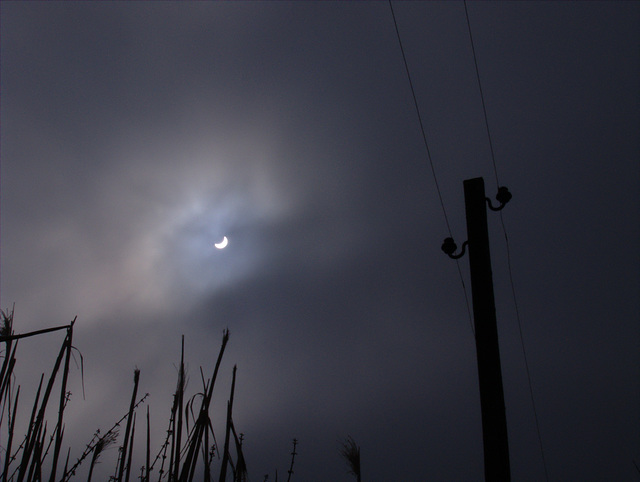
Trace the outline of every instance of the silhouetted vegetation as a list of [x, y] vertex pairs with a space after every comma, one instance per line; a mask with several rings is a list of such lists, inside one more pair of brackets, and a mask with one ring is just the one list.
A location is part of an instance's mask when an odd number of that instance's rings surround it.
[[340, 450], [340, 454], [343, 456], [346, 461], [349, 468], [349, 473], [356, 477], [357, 482], [361, 482], [360, 448], [355, 442], [351, 436], [348, 436], [346, 440], [344, 441]]
[[[110, 481], [127, 482], [131, 479], [134, 439], [136, 431], [136, 411], [146, 401], [148, 393], [138, 399], [139, 369], [134, 370], [134, 384], [128, 412], [103, 434], [98, 428], [75, 463], [70, 466], [71, 448], [67, 452], [63, 468], [59, 462], [65, 429], [63, 418], [70, 394], [67, 389], [70, 358], [75, 349], [72, 344], [75, 319], [68, 325], [16, 335], [13, 330], [13, 310], [6, 312], [1, 310], [0, 343], [4, 344], [2, 364], [0, 371], [0, 432], [6, 445], [0, 448], [3, 452], [0, 477], [1, 482], [68, 481], [78, 474], [81, 465], [89, 459], [87, 480], [91, 481], [100, 456], [111, 446], [115, 444], [120, 434], [121, 423], [125, 422], [123, 438], [118, 450], [117, 464]], [[151, 446], [149, 409], [147, 405], [145, 464], [137, 477], [146, 482], [153, 480], [183, 482], [196, 480], [213, 481], [211, 467], [217, 450], [210, 412], [212, 396], [219, 369], [229, 338], [229, 330], [224, 330], [220, 351], [211, 377], [206, 382], [202, 374], [203, 391], [185, 402], [184, 336], [177, 385], [173, 397], [167, 434], [155, 458], [151, 460]], [[26, 405], [20, 403], [20, 386], [13, 381], [18, 339], [66, 329], [66, 335], [46, 384], [43, 373], [36, 394], [26, 432], [19, 446], [15, 448], [16, 434], [16, 411]], [[224, 446], [219, 481], [224, 481], [229, 468], [234, 481], [242, 482], [247, 480], [247, 468], [242, 449], [243, 434], [238, 435], [233, 421], [232, 412], [236, 370], [234, 365], [231, 394], [228, 402]], [[61, 377], [56, 423], [52, 430], [48, 430], [46, 410], [50, 406], [55, 382]]]
[[[0, 310], [0, 341], [5, 347], [1, 351], [0, 386], [0, 482], [39, 482], [47, 479], [51, 482], [66, 482], [77, 476], [82, 465], [88, 461], [86, 481], [90, 482], [95, 477], [94, 472], [102, 454], [117, 443], [124, 422], [124, 431], [113, 473], [108, 480], [115, 482], [130, 482], [131, 476], [137, 411], [148, 399], [149, 393], [137, 398], [141, 371], [134, 369], [133, 387], [128, 411], [104, 433], [98, 428], [74, 463], [70, 466], [71, 448], [67, 448], [64, 466], [60, 463], [65, 426], [63, 422], [65, 410], [71, 394], [66, 390], [72, 353], [79, 353], [82, 380], [84, 375], [82, 354], [72, 345], [75, 319], [66, 325], [19, 334], [13, 332], [14, 310], [7, 311]], [[201, 367], [202, 391], [187, 399], [185, 395], [186, 383], [184, 336], [182, 337], [181, 352], [176, 388], [173, 397], [166, 434], [156, 455], [152, 460], [149, 412], [148, 404], [146, 414], [146, 440], [144, 457], [145, 463], [136, 477], [143, 482], [189, 482], [200, 479], [205, 482], [226, 481], [229, 474], [234, 482], [246, 482], [248, 478], [247, 464], [243, 452], [243, 434], [236, 431], [233, 418], [233, 407], [237, 366], [233, 367], [230, 395], [227, 404], [224, 445], [221, 452], [218, 448], [210, 414], [213, 392], [224, 353], [229, 340], [229, 330], [224, 330], [220, 349], [211, 377], [206, 381]], [[20, 402], [21, 387], [14, 380], [18, 340], [63, 330], [67, 331], [46, 383], [42, 373], [25, 434], [16, 448], [16, 416], [18, 408], [23, 409], [26, 405]], [[342, 444], [340, 455], [345, 459], [352, 474], [361, 482], [360, 448], [349, 435]], [[54, 385], [61, 377], [55, 427], [49, 432], [46, 411], [52, 400]], [[294, 437], [287, 482], [292, 482], [298, 440]], [[212, 466], [215, 458], [221, 461], [217, 480], [212, 477]], [[263, 481], [269, 481], [269, 475], [265, 473]], [[278, 470], [274, 479], [278, 481]]]

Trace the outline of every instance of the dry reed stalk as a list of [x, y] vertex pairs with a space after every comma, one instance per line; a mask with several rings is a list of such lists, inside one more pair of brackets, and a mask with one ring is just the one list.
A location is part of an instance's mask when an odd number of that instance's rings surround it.
[[235, 427], [231, 419], [231, 428], [235, 443], [236, 447], [237, 459], [236, 469], [234, 473], [234, 478], [235, 482], [247, 482], [247, 472], [246, 461], [243, 454], [242, 448], [243, 434], [241, 433], [239, 438], [236, 432]]
[[[185, 380], [184, 357], [184, 335], [182, 335], [181, 352], [181, 359], [178, 378], [177, 397], [177, 406], [178, 416], [177, 427], [174, 429], [176, 433], [175, 442], [172, 452], [173, 465], [170, 472], [173, 474], [173, 480], [178, 480], [180, 464], [180, 454], [182, 442], [182, 426], [183, 422], [182, 417], [184, 400]], [[173, 454], [175, 450], [175, 456]]]
[[55, 440], [54, 455], [53, 453], [52, 467], [49, 482], [55, 482], [56, 478], [57, 466], [60, 451], [62, 442], [62, 428], [63, 414], [66, 404], [66, 391], [71, 353], [73, 332], [73, 326], [77, 318], [76, 316], [71, 322], [67, 330], [67, 335], [65, 339], [66, 350], [65, 363], [63, 371], [63, 377], [60, 396], [58, 418]]
[[[77, 469], [82, 463], [87, 456], [93, 452], [97, 444], [101, 439], [109, 436], [114, 433], [117, 438], [118, 433], [118, 429], [122, 421], [124, 421], [128, 416], [128, 412], [123, 416], [101, 437], [99, 437], [100, 432], [99, 428], [94, 434], [90, 442], [86, 446], [84, 451], [73, 466], [68, 470], [64, 474], [60, 482], [67, 482], [75, 473]], [[147, 392], [135, 405], [134, 410], [147, 399], [149, 395]], [[97, 438], [98, 440], [94, 443]]]
[[219, 481], [225, 481], [226, 479], [227, 466], [229, 459], [229, 441], [231, 425], [232, 415], [232, 411], [235, 387], [236, 376], [237, 366], [234, 364], [232, 379], [230, 398], [227, 405], [227, 416], [225, 432], [225, 439]]
[[[34, 481], [34, 475], [37, 475], [40, 471], [41, 466], [40, 464], [41, 454], [43, 442], [46, 437], [47, 429], [47, 424], [45, 421], [44, 428], [41, 426], [36, 436], [33, 451], [33, 456], [29, 468], [28, 481]], [[37, 480], [41, 480], [41, 478]]]
[[213, 390], [221, 362], [229, 337], [228, 329], [223, 331], [223, 339], [216, 363], [211, 381], [209, 385], [208, 390], [203, 398], [199, 414], [188, 441], [188, 449], [180, 476], [180, 482], [185, 482], [193, 480], [194, 473], [200, 447], [204, 431], [209, 427], [209, 419], [208, 412]]
[[23, 450], [23, 456], [18, 476], [18, 482], [22, 482], [27, 474], [26, 471], [34, 451], [36, 439], [34, 436], [34, 432], [39, 434], [39, 430], [43, 423], [46, 409], [51, 392], [64, 355], [66, 350], [66, 342], [67, 338], [66, 336], [55, 363], [44, 394], [34, 425], [29, 427], [29, 431], [27, 435], [27, 442]]
[[[67, 334], [55, 363], [43, 396], [40, 401], [44, 376], [42, 375], [35, 399], [31, 416], [25, 438], [13, 457], [9, 451], [6, 456], [1, 480], [13, 479], [16, 473], [18, 481], [37, 476], [40, 480], [43, 460], [48, 456], [50, 449], [55, 440], [54, 453], [50, 481], [55, 482], [55, 475], [63, 434], [63, 414], [67, 399], [66, 394], [71, 348], [71, 329], [75, 319], [68, 325], [51, 328], [15, 335], [13, 331], [13, 323], [14, 309], [10, 312], [0, 311], [2, 318], [2, 322], [0, 326], [0, 342], [5, 342], [5, 355], [0, 372], [0, 401], [2, 401], [2, 410], [0, 414], [0, 427], [3, 420], [5, 410], [11, 406], [11, 378], [16, 362], [15, 355], [19, 339], [29, 337], [60, 330], [67, 329]], [[59, 371], [62, 358], [66, 353], [66, 358], [62, 381], [57, 425], [55, 431], [45, 449], [45, 439], [42, 435], [42, 425], [52, 389]], [[17, 469], [9, 477], [9, 466], [22, 451], [21, 461]], [[15, 418], [10, 423], [9, 433], [12, 440], [15, 427]]]
[[[0, 376], [0, 398], [3, 402], [2, 412], [0, 415], [0, 427], [2, 423], [6, 401], [10, 396], [11, 378], [16, 362], [15, 354], [17, 347], [17, 342], [11, 353], [5, 357], [6, 367], [4, 362]], [[10, 348], [9, 344], [7, 349]]]
[[13, 309], [11, 312], [7, 312], [0, 310], [1, 321], [0, 330], [0, 338], [5, 338], [5, 355], [0, 372], [0, 398], [3, 402], [3, 409], [0, 415], [0, 427], [2, 422], [2, 415], [4, 415], [5, 398], [4, 396], [10, 386], [11, 374], [15, 365], [15, 350], [17, 347], [17, 342], [12, 351], [13, 340], [10, 338], [13, 333]]
[[64, 470], [63, 474], [66, 474], [67, 472], [69, 462], [71, 447], [69, 447], [65, 463]]
[[[6, 343], [5, 356], [0, 369], [0, 399], [2, 403], [1, 424], [6, 409], [9, 426], [9, 435], [3, 472], [0, 476], [1, 482], [16, 481], [41, 482], [43, 465], [49, 454], [49, 449], [53, 448], [49, 482], [56, 482], [58, 465], [64, 432], [64, 410], [68, 401], [67, 388], [75, 319], [68, 325], [17, 335], [12, 332], [12, 316], [2, 312], [3, 318], [0, 328], [0, 340]], [[194, 413], [194, 399], [185, 404], [186, 377], [184, 359], [184, 335], [183, 337], [178, 381], [167, 438], [153, 464], [164, 451], [163, 464], [171, 435], [171, 461], [167, 474], [160, 470], [160, 480], [169, 475], [168, 481], [192, 482], [201, 448], [205, 467], [204, 482], [211, 482], [210, 464], [215, 451], [215, 436], [209, 414], [213, 391], [229, 336], [228, 330], [224, 330], [222, 343], [211, 379], [205, 383], [201, 368], [204, 392], [193, 397], [202, 396], [201, 404], [197, 417]], [[15, 362], [17, 339], [59, 330], [67, 328], [67, 333], [45, 388], [43, 374], [40, 380], [25, 438], [13, 457], [10, 456], [13, 443], [16, 412], [20, 391], [19, 385], [13, 401], [10, 379]], [[110, 479], [118, 482], [129, 481], [131, 470], [136, 418], [135, 409], [147, 398], [148, 394], [136, 403], [140, 372], [137, 368], [134, 372], [134, 386], [129, 411], [101, 438], [98, 430], [75, 465], [69, 469], [70, 448], [66, 457], [61, 482], [65, 482], [76, 473], [76, 469], [89, 454], [93, 453], [89, 469], [88, 482], [92, 479], [95, 467], [102, 452], [117, 439], [119, 425], [126, 417], [127, 421], [123, 442], [116, 466], [116, 472]], [[230, 397], [227, 407], [227, 420], [221, 482], [226, 478], [227, 466], [231, 466], [235, 481], [246, 482], [246, 464], [242, 450], [242, 435], [238, 437], [233, 422], [232, 414], [237, 367], [234, 366]], [[45, 415], [56, 378], [61, 370], [62, 376], [56, 426], [49, 437]], [[149, 482], [153, 466], [150, 462], [150, 414], [147, 406], [146, 464], [141, 470], [140, 479]], [[237, 456], [236, 464], [232, 459], [229, 448], [231, 432], [234, 438]], [[17, 469], [10, 476], [9, 467], [19, 453], [22, 458]], [[186, 420], [186, 443], [182, 448], [182, 428]], [[189, 412], [194, 422], [193, 429], [189, 430]], [[214, 443], [210, 450], [209, 429], [213, 437]]]
[[42, 441], [38, 440], [35, 445], [34, 452], [34, 456], [32, 460], [31, 468], [29, 476], [29, 481], [42, 481], [42, 475], [41, 459], [42, 449]]
[[[31, 430], [34, 425], [35, 418], [37, 410], [38, 403], [41, 391], [44, 377], [42, 373], [41, 377], [36, 395], [32, 410], [28, 427], [30, 428], [24, 439], [18, 448], [14, 457], [12, 457], [12, 460], [16, 458], [18, 453], [22, 450], [23, 452], [23, 460], [24, 458], [24, 448], [30, 441], [31, 435]], [[21, 464], [15, 469], [10, 478], [12, 481], [16, 472], [17, 472], [23, 468], [23, 461], [21, 461]], [[24, 468], [26, 470], [26, 464]], [[28, 460], [26, 463], [28, 464]]]
[[122, 450], [122, 454], [121, 458], [122, 462], [120, 463], [117, 477], [117, 481], [121, 482], [124, 474], [124, 468], [129, 440], [130, 433], [131, 429], [132, 418], [135, 407], [135, 403], [137, 394], [140, 372], [140, 370], [136, 368], [134, 371], [134, 387], [130, 404], [130, 407], [127, 419]]
[[[177, 400], [176, 394], [174, 394], [174, 399], [171, 412], [169, 423], [169, 427], [167, 430], [167, 435], [164, 442], [155, 458], [150, 470], [154, 467], [159, 458], [162, 458], [161, 466], [159, 470], [159, 480], [162, 479], [164, 472], [164, 464], [167, 457], [166, 453], [171, 443], [169, 438], [173, 438], [173, 432], [172, 428], [174, 423], [175, 411]], [[170, 462], [170, 468], [171, 466], [171, 460]]]
[[349, 473], [355, 476], [357, 480], [357, 482], [361, 482], [360, 450], [360, 448], [351, 436], [348, 436], [344, 443], [343, 442], [342, 447], [340, 450], [340, 454], [344, 457], [347, 462], [349, 469]]
[[297, 455], [296, 448], [298, 441], [295, 437], [293, 440], [293, 450], [291, 454], [292, 455], [290, 467], [288, 471], [288, 475], [287, 482], [290, 482], [291, 478], [291, 476], [293, 473], [293, 469], [295, 457]]
[[147, 424], [146, 455], [146, 466], [145, 464], [146, 470], [145, 475], [143, 478], [143, 482], [149, 482], [150, 480], [150, 426], [150, 422], [149, 405], [147, 405]]
[[94, 451], [97, 444], [100, 440], [100, 430], [98, 429], [93, 435], [91, 440], [86, 446], [84, 451], [71, 469], [68, 469], [68, 463], [63, 476], [61, 480], [65, 482], [73, 475], [75, 475], [75, 471], [82, 462], [88, 455]]
[[[174, 393], [172, 406], [169, 424], [169, 428], [167, 432], [167, 439], [165, 442], [165, 447], [170, 447], [169, 474], [169, 481], [173, 476], [173, 470], [176, 446], [176, 414], [178, 410], [178, 393], [180, 382], [178, 382], [178, 385]], [[162, 465], [160, 471], [161, 477], [164, 470], [164, 465], [166, 454], [163, 458]]]
[[209, 431], [207, 428], [204, 433], [204, 445], [203, 449], [204, 471], [204, 482], [211, 482], [211, 474], [210, 467], [211, 459], [209, 456]]
[[136, 415], [135, 411], [133, 414], [133, 418], [131, 432], [131, 436], [129, 446], [129, 450], [126, 468], [125, 482], [129, 482], [131, 466], [132, 464], [132, 458], [134, 439], [135, 429]]
[[17, 409], [20, 391], [20, 386], [18, 386], [13, 406], [13, 414], [12, 416], [11, 406], [9, 406], [8, 414], [9, 424], [9, 431], [7, 445], [5, 453], [5, 460], [3, 474], [2, 478], [3, 482], [7, 482], [8, 473], [10, 464], [14, 458], [10, 456], [14, 432], [14, 429], [16, 417], [16, 411]]
[[[117, 430], [114, 430], [99, 439], [94, 448], [92, 458], [90, 464], [89, 472], [87, 482], [90, 482], [92, 477], [93, 471], [95, 466], [98, 462], [98, 460], [103, 451], [105, 450], [117, 440], [118, 432]], [[67, 473], [66, 467], [64, 472]]]
[[236, 482], [236, 476], [237, 474], [236, 467], [231, 457], [229, 457], [228, 462], [228, 464], [231, 468], [232, 476], [232, 480], [235, 482]]
[[38, 330], [22, 334], [0, 335], [0, 342], [5, 342], [11, 340], [17, 340], [23, 338], [25, 338], [60, 330], [67, 329], [69, 328], [69, 324], [60, 326]]
[[[42, 456], [42, 460], [44, 463], [44, 460], [47, 456], [52, 445], [55, 439], [55, 432], [57, 429], [57, 424], [54, 428], [54, 432], [53, 433], [50, 437], [49, 441], [43, 455]], [[64, 426], [61, 433], [62, 437], [64, 434]], [[42, 441], [44, 447], [44, 438]]]

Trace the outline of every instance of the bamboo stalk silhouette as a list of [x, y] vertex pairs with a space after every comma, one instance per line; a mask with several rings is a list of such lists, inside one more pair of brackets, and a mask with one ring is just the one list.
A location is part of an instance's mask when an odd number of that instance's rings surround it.
[[180, 482], [185, 482], [193, 480], [195, 468], [203, 434], [209, 425], [209, 419], [208, 412], [213, 390], [223, 355], [229, 339], [229, 329], [223, 331], [223, 339], [209, 387], [203, 399], [197, 420], [194, 426], [190, 437], [187, 455], [180, 476]]
[[140, 374], [140, 370], [136, 368], [134, 371], [134, 387], [131, 400], [129, 412], [127, 419], [121, 456], [121, 461], [118, 472], [117, 479], [118, 482], [122, 482], [126, 460], [127, 450], [128, 447], [132, 421], [133, 412], [134, 412]]
[[65, 339], [66, 352], [64, 369], [63, 370], [63, 377], [59, 403], [58, 421], [56, 429], [55, 442], [51, 473], [49, 482], [55, 482], [56, 478], [57, 464], [62, 442], [62, 429], [63, 415], [66, 403], [66, 391], [72, 346], [73, 331], [73, 327], [77, 317], [75, 317], [71, 322], [67, 329], [67, 336]]
[[235, 387], [236, 375], [237, 368], [234, 364], [233, 372], [231, 389], [230, 398], [227, 405], [227, 417], [226, 426], [224, 447], [223, 452], [223, 456], [220, 474], [219, 481], [225, 481], [226, 477], [227, 467], [229, 459], [229, 441], [231, 425], [232, 415], [232, 411]]

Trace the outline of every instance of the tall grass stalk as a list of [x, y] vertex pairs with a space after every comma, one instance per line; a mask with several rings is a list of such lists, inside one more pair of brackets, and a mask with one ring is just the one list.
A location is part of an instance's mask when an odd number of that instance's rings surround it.
[[227, 416], [225, 432], [225, 437], [219, 481], [225, 481], [226, 477], [227, 467], [229, 459], [229, 441], [231, 425], [232, 415], [232, 411], [235, 387], [236, 375], [237, 367], [238, 366], [234, 365], [233, 372], [231, 389], [230, 398], [227, 405]]
[[66, 404], [66, 391], [71, 353], [73, 333], [73, 326], [77, 318], [76, 316], [71, 322], [67, 330], [67, 335], [64, 342], [66, 351], [65, 364], [63, 371], [63, 376], [59, 404], [58, 420], [56, 429], [54, 453], [53, 454], [52, 467], [49, 482], [55, 482], [56, 478], [57, 464], [62, 442], [62, 429], [63, 415]]
[[[93, 453], [93, 452], [100, 441], [108, 437], [114, 436], [114, 440], [118, 435], [120, 424], [128, 417], [129, 413], [124, 415], [103, 435], [101, 437], [99, 428], [94, 434], [90, 442], [86, 445], [85, 449], [74, 465], [67, 472], [66, 470], [61, 482], [66, 482], [74, 475], [79, 467], [89, 454]], [[147, 392], [136, 404], [133, 409], [135, 409], [147, 399], [149, 395]]]
[[348, 436], [340, 449], [340, 453], [346, 461], [349, 468], [349, 472], [357, 478], [357, 482], [361, 482], [360, 448], [351, 436]]
[[[30, 481], [37, 480], [41, 480], [41, 467], [40, 463], [41, 457], [41, 453], [43, 442], [46, 437], [47, 429], [47, 425], [45, 421], [44, 428], [41, 426], [35, 438], [34, 448], [33, 451], [33, 455], [29, 469], [29, 473], [28, 480]], [[36, 479], [34, 477], [40, 475], [40, 477]]]
[[[24, 439], [18, 448], [13, 458], [17, 457], [18, 453], [22, 450], [24, 456], [24, 450], [25, 446], [29, 443], [30, 439], [31, 428], [34, 426], [34, 423], [43, 382], [44, 378], [44, 374], [42, 374], [40, 380], [32, 410], [28, 427], [30, 428]], [[11, 474], [10, 479], [13, 480], [14, 474], [18, 471], [23, 467], [22, 460], [20, 466]]]
[[14, 310], [7, 312], [0, 310], [0, 315], [2, 319], [0, 323], [0, 336], [5, 342], [5, 356], [0, 371], [0, 400], [2, 403], [2, 411], [0, 414], [0, 426], [1, 424], [7, 403], [11, 404], [9, 392], [11, 377], [16, 360], [15, 357], [15, 351], [17, 347], [17, 342], [13, 347], [13, 322]]
[[18, 482], [22, 482], [27, 474], [27, 468], [32, 457], [36, 442], [35, 434], [38, 434], [43, 423], [46, 409], [51, 392], [64, 355], [67, 347], [67, 334], [55, 363], [44, 394], [34, 425], [29, 427], [29, 431], [27, 435], [27, 442], [23, 451], [23, 456], [18, 476]]
[[175, 429], [176, 434], [174, 447], [172, 451], [173, 466], [171, 471], [174, 478], [169, 480], [178, 480], [180, 464], [180, 453], [182, 442], [182, 426], [183, 422], [182, 417], [184, 405], [185, 377], [184, 358], [184, 335], [182, 335], [181, 348], [181, 358], [178, 377], [177, 398], [177, 407], [178, 417], [177, 426]]
[[129, 443], [129, 450], [127, 459], [125, 479], [126, 482], [129, 482], [131, 468], [132, 462], [133, 449], [135, 430], [136, 418], [136, 414], [134, 411], [133, 418], [131, 430], [131, 437]]
[[13, 411], [11, 410], [11, 406], [9, 406], [8, 415], [9, 427], [9, 431], [6, 450], [5, 453], [5, 458], [3, 474], [2, 478], [3, 482], [7, 482], [9, 466], [13, 459], [10, 454], [11, 454], [12, 444], [14, 432], [16, 416], [20, 391], [20, 386], [18, 386], [16, 393], [15, 399], [13, 405]]
[[136, 368], [134, 371], [134, 387], [130, 404], [130, 408], [128, 413], [121, 455], [121, 461], [118, 472], [117, 479], [118, 482], [122, 482], [122, 478], [123, 478], [127, 452], [131, 428], [133, 414], [135, 409], [138, 386], [140, 374], [140, 370]]
[[239, 438], [236, 432], [235, 427], [231, 419], [231, 430], [234, 437], [235, 444], [236, 448], [237, 458], [236, 468], [234, 474], [234, 480], [237, 482], [246, 482], [247, 478], [247, 470], [246, 461], [243, 454], [242, 445], [242, 440], [243, 434], [241, 433]]
[[30, 337], [52, 332], [57, 331], [63, 330], [69, 328], [69, 325], [63, 325], [54, 327], [38, 330], [31, 332], [29, 332], [22, 334], [0, 335], [0, 342], [5, 342], [9, 340], [18, 340], [24, 338]]
[[167, 439], [164, 446], [165, 450], [160, 471], [161, 479], [164, 472], [164, 465], [166, 457], [166, 448], [170, 447], [169, 466], [169, 481], [174, 477], [173, 471], [176, 447], [176, 416], [178, 409], [178, 405], [180, 381], [178, 381], [178, 385], [174, 393], [172, 406], [169, 423], [169, 427], [167, 431]]
[[223, 355], [229, 339], [229, 330], [223, 331], [223, 339], [209, 387], [203, 398], [199, 414], [188, 441], [188, 448], [187, 452], [180, 476], [180, 482], [192, 481], [197, 461], [199, 451], [204, 431], [209, 427], [209, 418], [208, 413], [213, 390]]
[[208, 427], [204, 433], [204, 445], [203, 449], [204, 471], [204, 482], [211, 482], [211, 469], [210, 465], [211, 463], [211, 459], [209, 456], [209, 432]]
[[145, 473], [142, 479], [145, 482], [149, 482], [150, 480], [150, 421], [150, 412], [149, 405], [147, 405], [147, 430], [146, 437], [147, 435], [146, 442], [146, 456]]
[[291, 455], [292, 456], [291, 461], [290, 467], [288, 471], [288, 475], [287, 482], [290, 482], [292, 474], [293, 474], [293, 469], [295, 457], [297, 455], [296, 448], [298, 441], [295, 437], [293, 440], [293, 449]]
[[64, 469], [63, 474], [66, 474], [67, 472], [70, 456], [71, 451], [71, 447], [69, 447], [68, 450], [66, 459]]
[[[112, 432], [108, 433], [105, 437], [101, 437], [95, 445], [93, 452], [92, 458], [90, 464], [89, 472], [87, 482], [90, 482], [92, 478], [94, 468], [97, 463], [100, 456], [104, 450], [105, 450], [117, 440], [118, 433], [117, 429]], [[67, 473], [67, 469], [65, 467], [65, 474]]]
[[[173, 425], [175, 417], [175, 412], [177, 404], [177, 397], [175, 393], [174, 396], [171, 412], [169, 423], [169, 427], [167, 430], [167, 435], [164, 442], [155, 458], [153, 463], [150, 468], [151, 471], [160, 457], [161, 459], [161, 465], [159, 471], [159, 480], [161, 480], [163, 476], [164, 472], [164, 466], [167, 456], [166, 454], [168, 449], [172, 445], [174, 438], [174, 434]], [[171, 468], [172, 458], [171, 458], [169, 467]], [[172, 470], [169, 470], [170, 475]]]
[[[10, 401], [11, 381], [12, 374], [16, 363], [15, 353], [17, 348], [17, 342], [13, 347], [13, 351], [5, 357], [6, 367], [4, 362], [0, 376], [0, 400], [2, 400], [2, 411], [0, 414], [0, 427], [4, 416], [5, 408]], [[7, 343], [7, 350], [11, 349], [10, 343]]]
[[[97, 430], [74, 465], [69, 468], [71, 449], [67, 452], [62, 475], [57, 473], [62, 465], [61, 454], [65, 431], [64, 414], [69, 400], [68, 391], [70, 362], [73, 351], [73, 330], [76, 318], [67, 325], [17, 335], [13, 334], [13, 312], [2, 312], [0, 335], [4, 357], [0, 364], [0, 428], [5, 418], [8, 423], [8, 434], [4, 458], [0, 463], [0, 482], [43, 482], [43, 469], [51, 472], [44, 475], [50, 482], [69, 482], [85, 459], [90, 458], [86, 482], [99, 477], [95, 472], [100, 458], [106, 449], [117, 441], [122, 423], [126, 418], [126, 426], [114, 470], [110, 479], [115, 482], [129, 482], [132, 468], [137, 415], [135, 410], [147, 399], [148, 393], [137, 402], [140, 370], [134, 370], [134, 385], [128, 412], [104, 434]], [[147, 405], [145, 465], [141, 467], [139, 478], [144, 482], [149, 482], [155, 465], [161, 457], [162, 463], [157, 478], [159, 482], [193, 482], [199, 463], [198, 459], [202, 451], [204, 472], [202, 481], [212, 482], [211, 463], [215, 454], [220, 455], [210, 413], [214, 388], [229, 338], [229, 331], [225, 329], [211, 378], [206, 381], [201, 367], [203, 391], [186, 399], [187, 376], [185, 366], [185, 348], [183, 335], [177, 386], [173, 398], [167, 436], [152, 464], [151, 457], [150, 409]], [[21, 388], [14, 390], [12, 378], [15, 364], [18, 339], [63, 330], [67, 331], [47, 381], [41, 376], [31, 411], [26, 433], [18, 448], [15, 433], [16, 415], [20, 400]], [[218, 482], [224, 482], [230, 467], [234, 482], [247, 482], [247, 469], [243, 451], [243, 434], [238, 435], [233, 422], [233, 411], [237, 366], [234, 366], [230, 394], [227, 407], [224, 446]], [[53, 393], [54, 386], [60, 388], [57, 414], [47, 413], [49, 403], [55, 403]], [[291, 478], [297, 442], [294, 438], [293, 455], [289, 474]], [[237, 453], [232, 456], [232, 443]], [[55, 423], [53, 430], [48, 429]]]

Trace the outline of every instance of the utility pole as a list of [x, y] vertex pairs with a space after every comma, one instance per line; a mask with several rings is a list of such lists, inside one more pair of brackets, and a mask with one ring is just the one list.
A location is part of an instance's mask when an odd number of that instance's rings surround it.
[[454, 252], [458, 249], [452, 238], [445, 239], [441, 249], [453, 259], [463, 257], [467, 245], [469, 250], [469, 258], [478, 370], [482, 417], [485, 481], [510, 481], [509, 449], [499, 349], [488, 232], [486, 204], [494, 211], [500, 210], [512, 198], [507, 188], [500, 186], [496, 199], [501, 203], [497, 208], [493, 207], [490, 200], [485, 196], [484, 182], [481, 177], [464, 181], [465, 204], [468, 240], [462, 245], [462, 252], [456, 256]]

